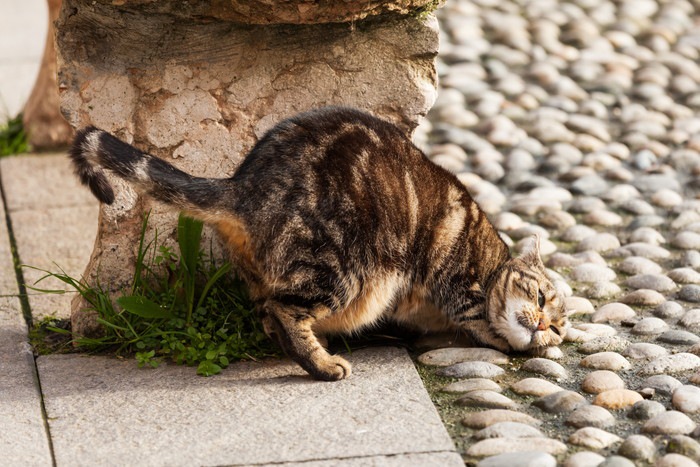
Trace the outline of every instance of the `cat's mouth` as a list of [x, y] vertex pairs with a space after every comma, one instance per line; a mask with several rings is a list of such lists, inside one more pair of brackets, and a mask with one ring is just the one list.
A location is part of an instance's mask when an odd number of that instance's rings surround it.
[[518, 316], [518, 324], [528, 332], [529, 341], [525, 347], [529, 349], [537, 348], [541, 348], [559, 345], [563, 342], [563, 334], [565, 334], [565, 330], [554, 325], [544, 316], [540, 318], [537, 322], [532, 322], [524, 312]]
[[550, 325], [543, 328], [539, 326], [531, 330], [531, 348], [545, 348], [560, 345], [563, 341], [563, 335], [566, 331], [554, 325]]

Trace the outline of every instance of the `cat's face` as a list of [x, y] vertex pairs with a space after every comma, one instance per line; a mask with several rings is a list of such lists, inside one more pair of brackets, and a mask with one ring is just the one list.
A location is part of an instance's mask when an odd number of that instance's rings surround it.
[[539, 254], [539, 238], [533, 237], [532, 241], [519, 257], [509, 260], [498, 273], [487, 293], [487, 304], [490, 324], [494, 332], [506, 340], [512, 349], [517, 351], [536, 350], [561, 344], [569, 326], [566, 315], [563, 297], [546, 276], [545, 269]]

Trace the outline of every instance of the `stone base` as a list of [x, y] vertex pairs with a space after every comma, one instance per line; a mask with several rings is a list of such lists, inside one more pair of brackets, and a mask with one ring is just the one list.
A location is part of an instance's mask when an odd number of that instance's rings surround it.
[[23, 124], [28, 136], [28, 141], [32, 150], [44, 150], [67, 146], [72, 138], [73, 130], [68, 124], [59, 111], [59, 97], [58, 92], [56, 54], [54, 43], [55, 28], [53, 24], [58, 15], [62, 0], [48, 0], [49, 23], [46, 43], [39, 73], [31, 94], [25, 106], [23, 113]]

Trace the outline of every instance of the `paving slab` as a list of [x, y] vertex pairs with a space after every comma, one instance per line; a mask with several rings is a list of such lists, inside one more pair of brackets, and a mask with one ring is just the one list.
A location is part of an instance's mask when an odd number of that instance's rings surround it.
[[41, 409], [41, 395], [37, 381], [32, 350], [27, 341], [27, 331], [22, 314], [18, 297], [0, 297], [0, 464], [11, 466], [52, 466], [52, 460], [48, 437]]
[[42, 401], [36, 374], [36, 369], [33, 354], [28, 342], [27, 328], [22, 311], [12, 255], [12, 249], [5, 216], [4, 203], [0, 199], [0, 400], [0, 451], [3, 465], [52, 465], [52, 458], [49, 446], [49, 440], [41, 408]]
[[386, 456], [379, 456], [359, 457], [347, 459], [335, 459], [316, 461], [283, 463], [274, 465], [280, 467], [403, 467], [407, 466], [426, 467], [447, 467], [452, 466], [459, 467], [463, 467], [464, 463], [459, 455], [454, 452], [444, 452], [440, 453], [424, 453], [406, 454]]
[[[45, 274], [42, 270], [58, 272], [62, 269], [70, 276], [80, 278], [92, 252], [97, 229], [99, 206], [88, 190], [79, 185], [65, 154], [42, 155], [12, 157], [0, 160], [0, 173], [17, 246], [18, 255], [23, 265], [23, 274], [26, 284], [43, 289], [68, 290], [67, 286], [57, 279], [49, 278], [36, 284]], [[60, 295], [39, 293], [28, 290], [29, 303], [35, 320], [51, 315], [69, 319], [73, 293]]]
[[0, 296], [18, 295], [19, 291], [15, 273], [11, 244], [6, 222], [6, 217], [3, 200], [0, 198]]
[[404, 349], [374, 348], [354, 352], [348, 358], [353, 365], [353, 374], [349, 379], [331, 383], [314, 381], [296, 365], [286, 359], [262, 363], [248, 362], [233, 364], [220, 375], [208, 378], [196, 376], [194, 368], [165, 364], [157, 369], [138, 369], [133, 360], [79, 355], [55, 355], [38, 358], [38, 365], [57, 465], [255, 465], [312, 462], [319, 466], [342, 465], [421, 465], [463, 465], [410, 359]]
[[4, 188], [7, 198], [8, 211], [12, 212], [20, 210], [42, 210], [52, 208], [65, 208], [79, 206], [98, 206], [98, 202], [92, 195], [89, 190], [81, 185], [74, 173], [66, 153], [49, 153], [45, 154], [27, 154], [0, 159], [0, 171]]

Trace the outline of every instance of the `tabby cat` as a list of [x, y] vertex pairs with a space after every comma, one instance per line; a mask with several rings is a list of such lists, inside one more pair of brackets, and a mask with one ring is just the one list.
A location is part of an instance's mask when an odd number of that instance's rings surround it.
[[110, 205], [115, 195], [105, 175], [105, 168], [134, 185], [139, 190], [214, 226], [228, 247], [234, 263], [246, 281], [267, 333], [276, 339], [287, 354], [318, 380], [339, 380], [350, 376], [351, 368], [346, 359], [329, 354], [316, 337], [333, 333], [351, 333], [385, 319], [423, 331], [462, 330], [478, 344], [506, 351], [538, 351], [561, 343], [567, 326], [563, 299], [546, 276], [536, 236], [520, 257], [511, 258], [509, 250], [487, 218], [455, 176], [429, 161], [395, 125], [354, 108], [330, 107], [305, 112], [281, 122], [261, 138], [230, 178], [214, 179], [194, 177], [92, 126], [79, 131], [70, 154], [77, 174], [99, 200]]

